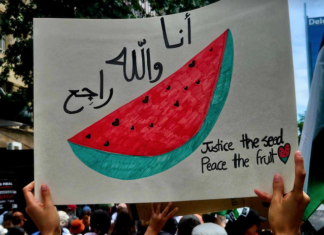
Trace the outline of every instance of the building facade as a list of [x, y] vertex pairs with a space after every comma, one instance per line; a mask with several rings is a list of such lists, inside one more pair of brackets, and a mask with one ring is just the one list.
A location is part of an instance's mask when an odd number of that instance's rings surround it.
[[[5, 148], [9, 147], [11, 149], [33, 149], [34, 145], [34, 137], [33, 139], [34, 134], [32, 129], [26, 128], [24, 124], [22, 123], [15, 122], [11, 120], [6, 120], [0, 119], [0, 148]], [[11, 71], [7, 82], [0, 86], [0, 98], [7, 93], [15, 92], [20, 88], [26, 87], [21, 78], [18, 79], [14, 77], [14, 73]], [[14, 39], [12, 35], [4, 35], [0, 37], [0, 58], [4, 57], [9, 45], [14, 43]], [[5, 11], [5, 6], [2, 4], [0, 4], [0, 21], [2, 15]], [[0, 112], [5, 112], [8, 110], [2, 110], [0, 106]]]
[[322, 43], [324, 43], [324, 16], [322, 17], [310, 18], [307, 16], [306, 8], [306, 4], [305, 2], [304, 7], [305, 26], [306, 36], [306, 41], [307, 59], [308, 77], [308, 81], [309, 89], [310, 89], [312, 81], [314, 71], [318, 54]]

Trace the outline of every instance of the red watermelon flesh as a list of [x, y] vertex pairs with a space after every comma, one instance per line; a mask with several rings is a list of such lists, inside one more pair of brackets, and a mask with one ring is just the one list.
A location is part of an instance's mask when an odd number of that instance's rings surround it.
[[199, 131], [206, 117], [217, 81], [221, 66], [227, 38], [227, 30], [225, 32], [178, 70], [151, 89], [142, 95], [114, 111], [92, 125], [88, 127], [73, 137], [68, 140], [71, 142], [83, 146], [107, 152], [126, 155], [141, 156], [147, 156], [147, 157], [159, 155], [169, 152], [183, 145]]

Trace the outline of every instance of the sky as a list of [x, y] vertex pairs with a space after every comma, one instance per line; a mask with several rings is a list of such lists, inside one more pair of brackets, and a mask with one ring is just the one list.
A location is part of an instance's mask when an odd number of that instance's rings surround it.
[[297, 110], [297, 114], [304, 114], [307, 108], [309, 93], [307, 71], [306, 42], [305, 33], [304, 10], [304, 4], [306, 1], [307, 9], [307, 15], [311, 18], [324, 16], [324, 0], [289, 0], [289, 9], [291, 32], [292, 43], [293, 57], [294, 66], [295, 84], [296, 96]]

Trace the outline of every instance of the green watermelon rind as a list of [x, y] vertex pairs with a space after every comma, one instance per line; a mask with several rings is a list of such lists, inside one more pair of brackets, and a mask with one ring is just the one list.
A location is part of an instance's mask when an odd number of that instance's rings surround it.
[[198, 133], [182, 146], [174, 150], [164, 154], [152, 157], [148, 157], [125, 155], [106, 152], [78, 145], [68, 141], [75, 155], [86, 165], [92, 169], [106, 176], [117, 179], [124, 180], [133, 180], [148, 177], [160, 173], [169, 169], [177, 164], [186, 158], [196, 150], [209, 134], [216, 122], [219, 116], [227, 98], [230, 86], [233, 68], [234, 52], [232, 35], [230, 29], [227, 32], [227, 39], [220, 72], [207, 115], [201, 128]]
[[281, 158], [281, 161], [285, 163], [286, 165], [286, 161], [287, 162], [289, 157], [283, 157], [285, 158]]

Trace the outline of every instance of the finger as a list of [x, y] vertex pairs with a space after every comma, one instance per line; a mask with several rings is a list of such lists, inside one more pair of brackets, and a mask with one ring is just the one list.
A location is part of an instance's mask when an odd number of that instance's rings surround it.
[[283, 197], [284, 185], [282, 177], [278, 174], [275, 174], [274, 178], [273, 179], [273, 192], [272, 201], [274, 201], [281, 202]]
[[254, 191], [257, 196], [263, 201], [268, 202], [270, 203], [272, 199], [272, 195], [266, 193], [257, 189], [254, 190]]
[[293, 191], [301, 194], [303, 193], [304, 181], [306, 176], [306, 172], [304, 168], [304, 161], [300, 151], [296, 151], [295, 156], [295, 178], [294, 187]]
[[156, 211], [157, 214], [160, 214], [161, 203], [158, 203]]
[[172, 204], [172, 202], [169, 202], [167, 206], [165, 208], [162, 213], [163, 216], [167, 215], [168, 212]]
[[46, 184], [42, 184], [41, 187], [41, 193], [43, 201], [44, 206], [45, 208], [49, 208], [53, 207], [53, 203], [52, 203], [50, 191], [47, 185]]
[[177, 207], [173, 209], [167, 216], [168, 219], [173, 217], [176, 213], [178, 211], [178, 207]]
[[34, 187], [34, 182], [31, 182], [31, 183], [24, 187], [23, 190], [24, 195], [27, 206], [30, 206], [34, 204], [34, 195], [32, 191], [33, 191]]

